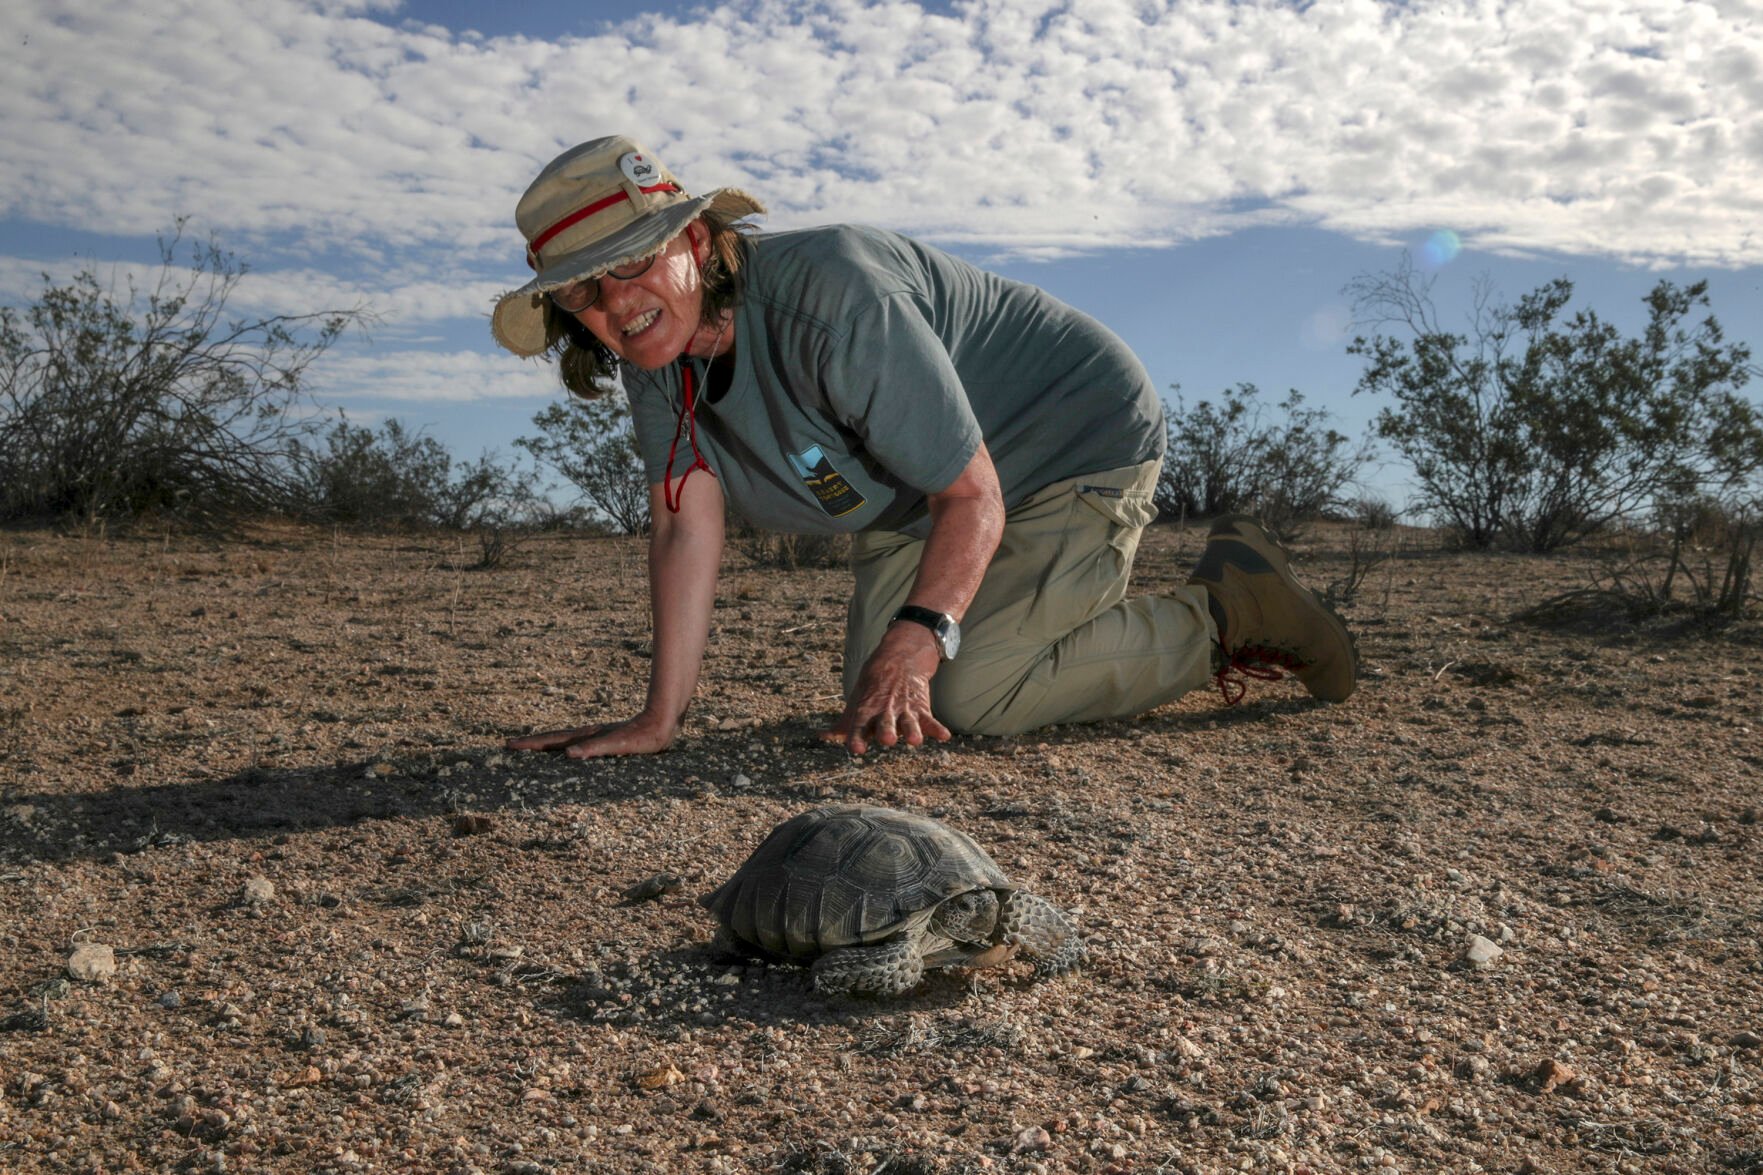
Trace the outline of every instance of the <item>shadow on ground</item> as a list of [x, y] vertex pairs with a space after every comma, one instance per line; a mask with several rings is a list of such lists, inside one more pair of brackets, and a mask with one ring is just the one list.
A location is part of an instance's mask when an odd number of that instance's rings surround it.
[[[574, 761], [559, 755], [505, 753], [499, 750], [452, 751], [289, 768], [256, 767], [215, 779], [74, 793], [12, 793], [0, 821], [0, 862], [17, 863], [99, 858], [172, 844], [276, 837], [378, 820], [545, 808], [560, 804], [598, 805], [655, 797], [689, 799], [716, 792], [727, 794], [740, 758], [717, 738], [702, 738], [658, 756]], [[753, 729], [747, 736], [784, 746], [789, 778], [743, 784], [738, 793], [811, 803], [861, 800], [873, 794], [863, 777], [890, 761], [887, 751], [857, 759], [818, 740], [818, 725], [793, 721]], [[1212, 713], [1172, 713], [1135, 724], [1145, 734], [1181, 734], [1303, 707], [1307, 703], [1270, 701]], [[1120, 738], [1123, 724], [1107, 723], [1039, 733], [1030, 739], [1066, 746]], [[1026, 740], [958, 737], [945, 747], [958, 758], [1015, 754]]]

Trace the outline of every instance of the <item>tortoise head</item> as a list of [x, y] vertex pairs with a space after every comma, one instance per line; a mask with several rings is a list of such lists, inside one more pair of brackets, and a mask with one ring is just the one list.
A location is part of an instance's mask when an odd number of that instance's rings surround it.
[[932, 931], [956, 943], [982, 945], [991, 941], [998, 920], [1000, 904], [996, 892], [990, 889], [976, 889], [951, 897], [938, 906], [932, 917], [930, 927]]

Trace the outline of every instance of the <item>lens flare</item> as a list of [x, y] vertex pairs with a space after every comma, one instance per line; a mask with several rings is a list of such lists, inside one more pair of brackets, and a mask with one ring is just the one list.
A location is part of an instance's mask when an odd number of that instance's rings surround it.
[[1448, 229], [1442, 229], [1433, 233], [1421, 248], [1422, 263], [1428, 268], [1435, 269], [1440, 268], [1452, 261], [1461, 251], [1462, 243], [1457, 233]]

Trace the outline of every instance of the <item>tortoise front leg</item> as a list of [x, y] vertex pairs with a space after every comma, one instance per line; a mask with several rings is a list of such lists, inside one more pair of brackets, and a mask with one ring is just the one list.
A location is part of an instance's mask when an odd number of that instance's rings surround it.
[[1005, 944], [1020, 945], [1024, 953], [1035, 960], [1037, 974], [1043, 976], [1059, 975], [1084, 963], [1088, 957], [1085, 947], [1073, 924], [1062, 910], [1040, 897], [1015, 890], [1006, 898], [1001, 911], [1000, 923]]
[[838, 948], [824, 953], [812, 966], [813, 983], [817, 991], [827, 994], [888, 997], [901, 995], [915, 987], [923, 976], [923, 960], [913, 940], [903, 936], [875, 946]]

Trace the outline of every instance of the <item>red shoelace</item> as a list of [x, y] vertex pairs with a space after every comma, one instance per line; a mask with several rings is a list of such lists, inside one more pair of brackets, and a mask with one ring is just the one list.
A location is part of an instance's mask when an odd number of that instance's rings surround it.
[[1288, 650], [1251, 645], [1244, 645], [1228, 653], [1223, 664], [1213, 675], [1227, 707], [1237, 705], [1247, 693], [1248, 679], [1276, 681], [1305, 667], [1305, 663]]

